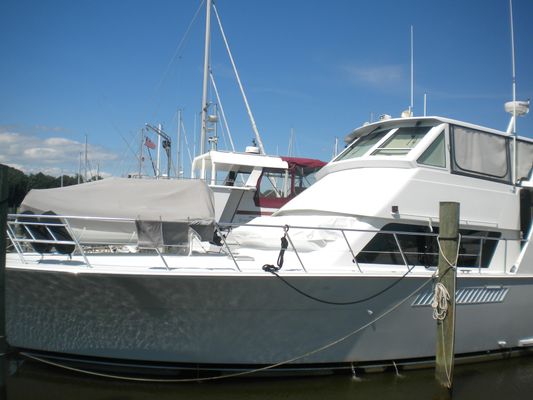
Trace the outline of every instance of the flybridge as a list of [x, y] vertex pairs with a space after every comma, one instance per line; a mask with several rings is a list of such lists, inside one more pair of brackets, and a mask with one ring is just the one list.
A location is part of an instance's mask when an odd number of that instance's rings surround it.
[[[515, 137], [507, 133], [446, 118], [424, 117], [420, 118], [393, 119], [379, 122], [356, 129], [344, 138], [350, 145], [338, 156], [333, 160], [332, 164], [341, 164], [353, 159], [370, 160], [400, 159], [410, 161], [413, 166], [423, 166], [446, 169], [453, 173], [511, 184], [529, 178], [533, 156], [533, 140], [522, 137]], [[514, 152], [516, 140], [516, 162], [514, 162]], [[321, 174], [327, 173], [328, 167]], [[332, 166], [331, 170], [339, 169]]]

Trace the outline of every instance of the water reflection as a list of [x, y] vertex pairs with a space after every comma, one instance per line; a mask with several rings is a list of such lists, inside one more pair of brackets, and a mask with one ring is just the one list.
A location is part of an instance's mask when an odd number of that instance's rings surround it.
[[[6, 393], [8, 400], [61, 399], [91, 400], [152, 399], [174, 399], [181, 398], [194, 400], [219, 399], [245, 399], [249, 400], [268, 399], [334, 399], [339, 400], [352, 399], [430, 399], [441, 398], [436, 395], [432, 369], [402, 371], [400, 377], [393, 373], [365, 374], [354, 380], [350, 375], [337, 375], [301, 378], [267, 379], [246, 379], [205, 383], [180, 384], [134, 383], [91, 377], [46, 366], [33, 361], [26, 360], [19, 364], [16, 359], [11, 359]], [[502, 361], [497, 361], [456, 367], [452, 397], [454, 400], [469, 399], [503, 399], [508, 400], [529, 398], [533, 390], [533, 356], [529, 356]]]

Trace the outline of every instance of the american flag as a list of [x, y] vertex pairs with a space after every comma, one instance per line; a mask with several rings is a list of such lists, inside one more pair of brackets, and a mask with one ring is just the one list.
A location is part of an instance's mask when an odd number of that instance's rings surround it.
[[145, 146], [151, 149], [155, 149], [156, 147], [155, 143], [150, 140], [150, 138], [146, 137], [145, 140]]

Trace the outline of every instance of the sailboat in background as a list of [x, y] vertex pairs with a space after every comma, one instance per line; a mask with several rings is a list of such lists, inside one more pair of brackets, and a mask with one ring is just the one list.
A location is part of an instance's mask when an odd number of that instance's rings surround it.
[[[202, 183], [198, 183], [198, 192], [203, 194], [203, 202], [213, 202], [213, 220], [222, 223], [245, 223], [256, 217], [270, 215], [315, 182], [315, 173], [327, 163], [319, 160], [297, 157], [284, 157], [267, 155], [241, 81], [217, 11], [211, 0], [206, 0], [206, 29], [202, 101], [200, 155], [193, 159], [191, 169], [191, 179], [201, 180], [209, 186], [207, 190], [201, 189]], [[150, 184], [150, 198], [137, 194], [135, 198], [124, 199], [119, 192], [137, 193], [129, 179], [113, 178], [113, 182], [92, 182], [86, 185], [63, 188], [32, 190], [21, 203], [21, 213], [40, 215], [47, 213], [84, 217], [106, 217], [113, 213], [123, 218], [139, 218], [145, 208], [160, 210], [160, 217], [170, 218], [173, 213], [163, 208], [172, 207], [190, 210], [189, 205], [184, 203], [195, 199], [183, 195], [184, 189], [191, 186], [190, 182], [184, 182], [179, 179], [170, 179], [172, 138], [162, 130], [162, 125], [154, 126], [147, 124], [145, 128], [157, 134], [157, 144], [147, 136], [142, 136], [141, 147], [157, 150], [157, 155], [153, 178], [158, 181], [171, 181], [171, 183]], [[221, 151], [217, 149], [218, 139], [216, 126], [219, 121], [218, 115], [209, 112], [213, 104], [208, 101], [207, 90], [210, 81], [219, 97], [210, 67], [211, 15], [213, 9], [246, 107], [255, 136], [254, 145], [247, 147], [245, 152], [236, 152], [229, 132], [232, 151]], [[138, 239], [135, 223], [108, 219], [104, 224], [83, 218], [72, 220], [71, 227], [77, 238], [99, 243], [112, 241], [115, 245], [131, 245], [137, 243]], [[161, 172], [161, 149], [167, 155], [166, 175]], [[106, 195], [115, 199], [116, 205], [106, 201]], [[93, 201], [87, 203], [82, 200], [90, 195]], [[170, 204], [165, 200], [172, 195]], [[148, 178], [139, 174], [136, 178]], [[116, 192], [116, 196], [111, 195], [109, 191]]]

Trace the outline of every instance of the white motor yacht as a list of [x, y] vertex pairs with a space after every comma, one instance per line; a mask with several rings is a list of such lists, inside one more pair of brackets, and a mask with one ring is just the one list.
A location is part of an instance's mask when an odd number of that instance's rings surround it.
[[[188, 255], [174, 254], [172, 241], [158, 240], [161, 228], [143, 241], [145, 250], [137, 254], [113, 254], [97, 252], [69, 232], [69, 218], [54, 216], [55, 225], [41, 218], [36, 226], [16, 214], [9, 217], [8, 233], [17, 251], [6, 256], [7, 341], [11, 346], [45, 354], [105, 361], [174, 363], [184, 366], [234, 367], [281, 366], [297, 368], [368, 365], [430, 361], [435, 357], [436, 327], [431, 308], [438, 255], [439, 203], [446, 200], [460, 203], [460, 239], [458, 257], [452, 261], [457, 273], [455, 351], [457, 356], [476, 356], [529, 348], [533, 343], [533, 252], [531, 246], [533, 140], [491, 129], [441, 117], [415, 117], [380, 121], [358, 128], [347, 136], [348, 147], [318, 173], [318, 181], [270, 216], [259, 217], [240, 227], [219, 224], [214, 228], [221, 232], [222, 246], [207, 245], [195, 235], [184, 235], [193, 242]], [[28, 252], [27, 244], [73, 245], [73, 254]], [[70, 236], [42, 239], [22, 235], [20, 231], [46, 227], [51, 230], [65, 229]], [[142, 230], [142, 218], [135, 225]], [[195, 229], [192, 222], [183, 229]]]

